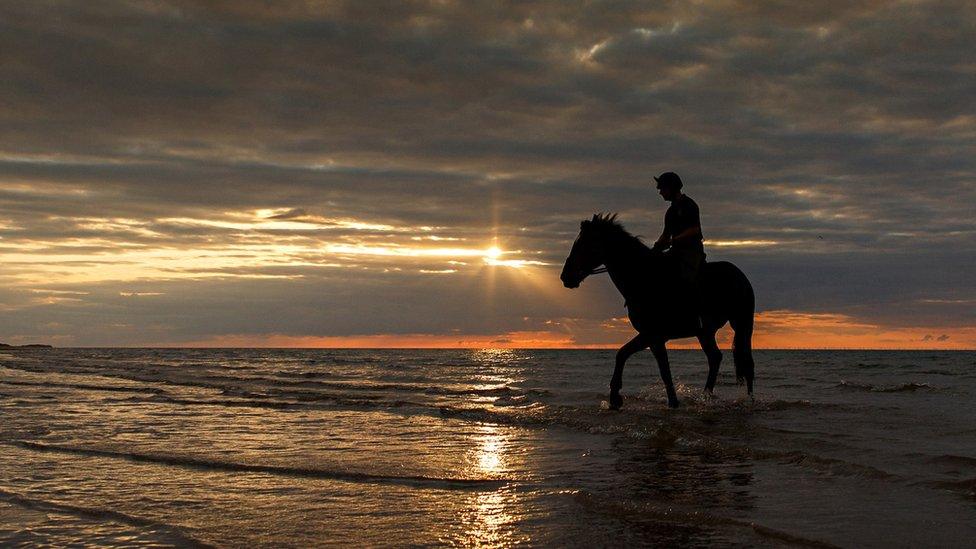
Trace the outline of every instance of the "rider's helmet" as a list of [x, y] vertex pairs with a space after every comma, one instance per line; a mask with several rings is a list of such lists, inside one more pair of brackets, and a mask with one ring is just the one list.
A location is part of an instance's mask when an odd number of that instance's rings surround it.
[[654, 178], [656, 182], [656, 187], [659, 189], [663, 187], [671, 187], [677, 190], [679, 190], [684, 186], [679, 176], [673, 172], [666, 172]]

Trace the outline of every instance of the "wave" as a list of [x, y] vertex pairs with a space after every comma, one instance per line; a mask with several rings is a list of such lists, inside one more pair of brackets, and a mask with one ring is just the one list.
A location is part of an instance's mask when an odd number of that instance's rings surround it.
[[817, 404], [807, 400], [773, 400], [771, 401], [760, 401], [755, 404], [756, 409], [768, 411], [780, 411], [798, 409], [823, 408], [833, 408], [837, 405], [825, 404]]
[[935, 481], [928, 483], [928, 485], [936, 488], [958, 493], [970, 499], [976, 500], [976, 478], [946, 481]]
[[785, 464], [805, 466], [831, 475], [882, 480], [895, 480], [901, 478], [896, 475], [871, 466], [836, 458], [823, 457], [797, 450], [788, 451], [766, 450], [749, 450], [748, 452], [752, 457], [774, 461]]
[[48, 444], [21, 440], [5, 442], [3, 444], [41, 452], [70, 454], [123, 460], [213, 471], [261, 473], [283, 476], [325, 479], [352, 482], [405, 485], [433, 489], [473, 489], [477, 490], [496, 489], [516, 481], [515, 480], [498, 478], [460, 478], [417, 475], [388, 475], [287, 466], [249, 464], [192, 457], [157, 454], [147, 454]]
[[523, 389], [505, 384], [493, 386], [466, 386], [462, 384], [444, 385], [434, 385], [423, 383], [383, 383], [371, 381], [330, 381], [292, 380], [263, 376], [252, 376], [243, 378], [223, 376], [209, 376], [203, 379], [211, 383], [208, 387], [219, 388], [226, 387], [219, 382], [244, 383], [252, 387], [256, 382], [262, 389], [277, 390], [282, 387], [290, 388], [329, 389], [351, 392], [381, 392], [410, 393], [457, 396], [549, 395], [548, 391], [541, 389]]
[[[651, 441], [655, 447], [666, 448], [681, 448], [734, 461], [746, 460], [775, 462], [779, 464], [796, 466], [815, 471], [826, 475], [877, 480], [898, 481], [903, 480], [899, 476], [872, 466], [838, 458], [821, 456], [801, 450], [780, 450], [739, 445], [723, 440], [730, 436], [736, 436], [735, 432], [726, 432], [716, 436], [682, 425], [662, 423], [657, 426], [629, 433], [633, 436]], [[751, 428], [753, 438], [759, 436], [755, 428]]]
[[914, 367], [914, 364], [905, 365], [903, 364], [895, 364], [887, 362], [857, 362], [855, 365], [856, 368], [861, 369], [877, 368], [894, 369], [909, 367]]
[[304, 379], [308, 379], [332, 377], [334, 374], [327, 371], [304, 371], [294, 372], [285, 371], [276, 373], [277, 376], [283, 377]]
[[934, 463], [946, 464], [956, 466], [961, 465], [971, 467], [976, 467], [976, 458], [972, 457], [949, 454], [946, 454], [931, 458], [927, 461]]
[[826, 548], [838, 547], [829, 543], [804, 537], [762, 525], [752, 521], [720, 516], [698, 510], [681, 510], [672, 505], [661, 507], [654, 503], [637, 502], [599, 496], [583, 490], [570, 492], [577, 502], [591, 511], [603, 514], [607, 514], [640, 522], [652, 521], [687, 528], [729, 528], [742, 533], [753, 534], [770, 541], [805, 547]]
[[94, 391], [142, 393], [158, 394], [164, 392], [161, 388], [143, 387], [109, 386], [84, 384], [51, 382], [16, 381], [10, 380], [0, 380], [0, 384], [15, 386], [24, 386], [74, 389]]
[[112, 510], [101, 508], [85, 507], [43, 500], [26, 496], [0, 489], [0, 501], [26, 508], [44, 512], [60, 513], [98, 521], [110, 521], [138, 527], [146, 527], [164, 531], [178, 546], [205, 548], [214, 547], [210, 545], [190, 537], [177, 526]]
[[[101, 369], [59, 370], [58, 374], [77, 375], [95, 375], [106, 378], [174, 386], [210, 389], [239, 396], [268, 396], [256, 393], [256, 391], [304, 400], [341, 398], [343, 394], [323, 393], [328, 390], [363, 394], [381, 392], [454, 396], [482, 396], [486, 397], [511, 395], [546, 396], [551, 392], [540, 388], [521, 388], [506, 384], [490, 386], [468, 386], [463, 384], [393, 383], [358, 380], [322, 380], [304, 376], [307, 372], [288, 375], [277, 373], [272, 376], [255, 375], [251, 376], [216, 375], [188, 376], [184, 366], [180, 370], [163, 372], [142, 368], [114, 370]], [[110, 391], [123, 389], [99, 388], [104, 386], [66, 383], [62, 386], [81, 389]], [[19, 365], [10, 367], [11, 369], [36, 373], [51, 373], [49, 369]], [[145, 392], [164, 393], [161, 389], [148, 390], [140, 389]], [[365, 396], [360, 398], [381, 398]]]
[[967, 377], [969, 374], [969, 372], [963, 371], [954, 371], [947, 369], [931, 369], [929, 370], [921, 370], [917, 372], [918, 374], [929, 375], [940, 375], [954, 377]]
[[[223, 389], [216, 398], [177, 396], [162, 390], [147, 397], [137, 396], [109, 400], [119, 402], [152, 402], [184, 406], [213, 406], [231, 408], [246, 408], [288, 410], [314, 409], [319, 410], [349, 409], [358, 410], [387, 410], [399, 413], [408, 412], [434, 416], [463, 415], [473, 413], [479, 417], [467, 418], [479, 421], [493, 421], [490, 416], [495, 412], [482, 406], [520, 410], [530, 410], [545, 406], [534, 397], [542, 392], [531, 388], [522, 393], [511, 393], [498, 396], [495, 400], [476, 403], [477, 407], [447, 406], [442, 401], [399, 398], [397, 394], [353, 394], [337, 392], [301, 391], [269, 391], [261, 393], [244, 390]], [[417, 395], [406, 394], [401, 396], [409, 397]], [[506, 419], [500, 423], [512, 423]]]
[[843, 380], [836, 387], [869, 392], [884, 393], [917, 392], [918, 391], [942, 391], [946, 389], [940, 387], [936, 387], [923, 382], [909, 382], [897, 385], [874, 385], [865, 383], [851, 382]]
[[366, 410], [385, 409], [395, 410], [405, 408], [421, 409], [428, 408], [432, 416], [437, 410], [431, 405], [413, 401], [401, 400], [380, 400], [376, 398], [359, 398], [322, 395], [313, 399], [278, 400], [270, 398], [266, 395], [248, 394], [238, 395], [247, 398], [231, 399], [233, 398], [205, 399], [182, 398], [161, 394], [148, 397], [132, 397], [107, 400], [118, 402], [151, 402], [184, 406], [208, 406], [232, 408], [246, 408], [284, 410], [332, 410], [339, 408]]

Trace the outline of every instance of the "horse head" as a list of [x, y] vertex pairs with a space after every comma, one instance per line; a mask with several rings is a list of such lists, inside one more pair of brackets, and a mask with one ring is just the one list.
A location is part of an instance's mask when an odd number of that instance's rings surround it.
[[602, 229], [615, 222], [616, 215], [608, 215], [594, 214], [592, 219], [582, 221], [580, 225], [580, 231], [565, 262], [560, 278], [566, 288], [578, 288], [583, 280], [605, 262]]

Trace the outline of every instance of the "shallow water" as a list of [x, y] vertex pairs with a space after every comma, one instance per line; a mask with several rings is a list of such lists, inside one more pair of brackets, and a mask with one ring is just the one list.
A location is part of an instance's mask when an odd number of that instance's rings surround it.
[[0, 355], [0, 545], [185, 546], [301, 546], [331, 544], [554, 545], [662, 544], [685, 546], [971, 546], [976, 534], [976, 354], [972, 352], [757, 351], [757, 399], [749, 402], [734, 381], [728, 352], [714, 401], [700, 396], [706, 367], [701, 352], [672, 352], [672, 365], [684, 406], [669, 412], [651, 355], [635, 355], [624, 374], [624, 410], [608, 411], [605, 402], [614, 353], [608, 351], [224, 350], [55, 349], [6, 351]]

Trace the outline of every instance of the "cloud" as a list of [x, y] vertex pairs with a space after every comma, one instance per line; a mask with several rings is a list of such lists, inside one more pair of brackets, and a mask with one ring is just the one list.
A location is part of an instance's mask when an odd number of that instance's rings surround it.
[[[522, 318], [586, 318], [596, 324], [621, 315], [621, 300], [605, 282], [589, 281], [579, 293], [560, 292], [556, 275], [582, 219], [597, 211], [619, 211], [631, 231], [658, 235], [664, 207], [648, 184], [649, 175], [670, 169], [681, 173], [701, 209], [710, 260], [734, 260], [753, 278], [760, 310], [837, 316], [893, 330], [923, 326], [959, 341], [954, 331], [976, 323], [971, 303], [976, 295], [976, 229], [970, 207], [976, 201], [971, 33], [976, 13], [962, 1], [775, 4], [749, 2], [597, 3], [580, 6], [547, 0], [513, 4], [433, 2], [247, 2], [9, 3], [0, 7], [0, 61], [7, 70], [0, 84], [0, 308], [24, 312], [1, 328], [20, 334], [57, 320], [65, 334], [80, 343], [121, 344], [134, 335], [100, 336], [86, 327], [138, 317], [148, 342], [201, 341], [225, 334], [275, 334], [302, 338], [404, 333], [446, 335], [454, 328], [485, 337], [524, 329]], [[465, 249], [476, 256], [461, 259], [409, 252], [434, 248]], [[123, 293], [163, 292], [138, 302], [138, 312], [119, 304]], [[507, 252], [493, 267], [476, 255], [494, 244]], [[250, 304], [255, 298], [284, 318], [275, 324]], [[35, 286], [84, 294], [37, 295], [27, 292]], [[627, 335], [587, 330], [582, 342]], [[379, 255], [338, 251], [383, 249], [408, 253]], [[198, 297], [207, 309], [177, 298]]]
[[306, 217], [307, 215], [306, 211], [301, 208], [292, 208], [284, 211], [283, 212], [268, 216], [268, 219], [292, 219]]

